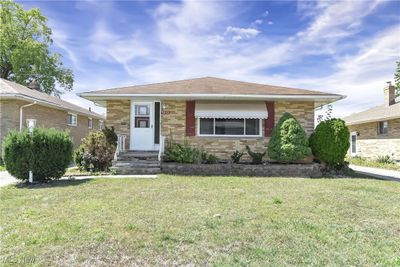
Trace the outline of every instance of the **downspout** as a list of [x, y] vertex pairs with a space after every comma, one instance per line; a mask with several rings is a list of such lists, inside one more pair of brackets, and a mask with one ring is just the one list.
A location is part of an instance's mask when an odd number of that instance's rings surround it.
[[36, 100], [35, 102], [25, 105], [21, 106], [20, 109], [20, 132], [22, 131], [22, 127], [23, 123], [22, 124], [23, 114], [23, 109], [27, 107], [32, 106], [36, 104], [37, 104]]

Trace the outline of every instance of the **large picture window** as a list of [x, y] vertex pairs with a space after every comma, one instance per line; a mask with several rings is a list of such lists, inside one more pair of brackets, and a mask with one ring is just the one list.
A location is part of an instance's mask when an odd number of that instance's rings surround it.
[[223, 118], [198, 118], [199, 130], [199, 136], [208, 136], [212, 135], [217, 136], [261, 136], [261, 129], [260, 125], [261, 121], [260, 119], [245, 119]]

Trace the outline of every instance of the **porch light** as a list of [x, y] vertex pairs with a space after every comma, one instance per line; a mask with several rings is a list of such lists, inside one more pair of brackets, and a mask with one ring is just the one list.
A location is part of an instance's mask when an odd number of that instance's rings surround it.
[[165, 111], [168, 107], [168, 105], [164, 103], [162, 105], [162, 111]]

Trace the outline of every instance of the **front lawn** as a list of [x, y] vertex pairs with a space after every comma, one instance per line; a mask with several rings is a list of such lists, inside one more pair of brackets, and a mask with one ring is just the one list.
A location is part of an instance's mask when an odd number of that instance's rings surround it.
[[189, 177], [161, 175], [159, 179], [101, 179], [52, 182], [48, 185], [20, 186], [10, 186], [0, 189], [0, 249], [2, 264], [7, 262], [29, 260], [37, 265], [56, 266], [84, 266], [181, 265], [185, 264], [226, 266], [239, 265], [273, 266], [296, 265], [329, 265], [333, 266], [400, 265], [400, 183], [386, 181], [362, 179], [309, 179], [210, 177]]

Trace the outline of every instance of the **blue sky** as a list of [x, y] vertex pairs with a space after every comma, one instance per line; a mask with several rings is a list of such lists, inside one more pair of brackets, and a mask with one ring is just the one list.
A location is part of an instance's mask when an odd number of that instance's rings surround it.
[[334, 115], [341, 116], [383, 103], [383, 88], [393, 77], [396, 61], [400, 59], [400, 1], [282, 1], [256, 1], [252, 2], [228, 1], [198, 1], [168, 2], [144, 1], [18, 1], [27, 9], [37, 6], [49, 20], [49, 25], [53, 31], [53, 50], [62, 54], [64, 63], [73, 70], [75, 77], [74, 92], [64, 94], [62, 98], [86, 107], [91, 106], [100, 113], [105, 111], [89, 102], [74, 95], [80, 92], [130, 85], [209, 76], [309, 89], [344, 94], [348, 97], [334, 105]]

